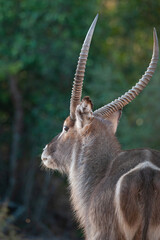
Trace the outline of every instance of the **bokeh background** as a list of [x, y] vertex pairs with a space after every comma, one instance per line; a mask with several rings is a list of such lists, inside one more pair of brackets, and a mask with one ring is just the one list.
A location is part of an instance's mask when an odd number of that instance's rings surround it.
[[[74, 240], [83, 239], [83, 234], [75, 221], [69, 201], [69, 194], [67, 178], [51, 171], [44, 170], [41, 166], [40, 156], [43, 148], [62, 128], [63, 120], [69, 115], [69, 104], [73, 78], [81, 46], [87, 31], [96, 14], [99, 13], [99, 18], [91, 46], [84, 85], [83, 95], [89, 95], [93, 100], [95, 109], [115, 99], [134, 85], [148, 67], [152, 53], [152, 35], [153, 27], [156, 27], [160, 39], [160, 0], [52, 0], [0, 0], [0, 239], [5, 240], [31, 239]], [[160, 66], [159, 64], [155, 74], [144, 92], [125, 108], [118, 129], [117, 136], [123, 149], [148, 147], [160, 150]]]

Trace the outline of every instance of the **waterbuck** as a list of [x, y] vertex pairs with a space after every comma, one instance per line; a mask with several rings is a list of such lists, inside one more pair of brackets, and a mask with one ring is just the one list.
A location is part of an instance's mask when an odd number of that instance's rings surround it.
[[152, 59], [146, 72], [134, 87], [119, 98], [93, 112], [93, 105], [89, 97], [84, 97], [81, 101], [82, 88], [86, 63], [88, 55], [91, 40], [98, 16], [96, 16], [86, 36], [81, 50], [75, 75], [71, 97], [70, 106], [70, 114], [64, 122], [62, 132], [57, 136], [45, 147], [41, 157], [44, 165], [49, 168], [56, 169], [67, 174], [70, 184], [72, 204], [80, 224], [84, 230], [85, 239], [90, 240], [160, 240], [160, 152], [149, 149], [137, 149], [125, 151], [122, 150], [115, 134], [123, 107], [133, 100], [146, 86], [150, 80], [155, 70], [157, 64], [159, 52], [156, 30], [154, 29], [153, 34], [154, 42]]

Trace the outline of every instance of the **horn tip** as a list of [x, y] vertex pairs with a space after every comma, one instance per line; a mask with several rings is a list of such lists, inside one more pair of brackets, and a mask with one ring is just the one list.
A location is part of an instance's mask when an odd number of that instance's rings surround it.
[[99, 14], [98, 12], [95, 18], [98, 19], [99, 15]]
[[155, 26], [153, 29], [153, 35], [154, 39], [158, 42], [157, 32]]
[[154, 26], [153, 31], [154, 36], [158, 37], [157, 36], [157, 32], [155, 27]]
[[95, 17], [91, 26], [94, 28], [97, 22], [99, 16], [98, 12], [97, 15]]
[[154, 44], [155, 53], [157, 56], [158, 59], [159, 51], [158, 40], [156, 28], [154, 26], [153, 30], [153, 34]]

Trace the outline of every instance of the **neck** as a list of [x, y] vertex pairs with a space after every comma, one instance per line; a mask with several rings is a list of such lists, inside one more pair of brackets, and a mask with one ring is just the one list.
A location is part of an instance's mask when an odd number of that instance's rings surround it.
[[95, 135], [85, 138], [83, 142], [79, 142], [75, 143], [74, 149], [75, 149], [72, 157], [72, 161], [71, 168], [69, 174], [69, 178], [71, 190], [71, 197], [73, 206], [81, 223], [82, 226], [84, 226], [85, 222], [86, 211], [89, 205], [89, 201], [92, 194], [97, 185], [103, 179], [110, 164], [120, 151], [120, 146], [115, 136], [110, 136], [106, 139], [106, 133], [103, 131], [100, 136], [96, 138]]

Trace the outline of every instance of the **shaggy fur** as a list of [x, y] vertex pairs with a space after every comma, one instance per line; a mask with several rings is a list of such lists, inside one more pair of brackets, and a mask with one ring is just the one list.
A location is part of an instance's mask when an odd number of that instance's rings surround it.
[[91, 100], [87, 97], [77, 106], [76, 113], [76, 118], [74, 121], [69, 117], [65, 120], [63, 132], [51, 141], [46, 147], [42, 155], [43, 162], [47, 167], [65, 172], [68, 176], [70, 184], [72, 205], [78, 219], [85, 232], [85, 238], [88, 240], [160, 240], [160, 152], [149, 149], [138, 149], [126, 151], [122, 151], [115, 135], [119, 119], [121, 112], [114, 113], [109, 119], [104, 120], [97, 117], [93, 117]]

